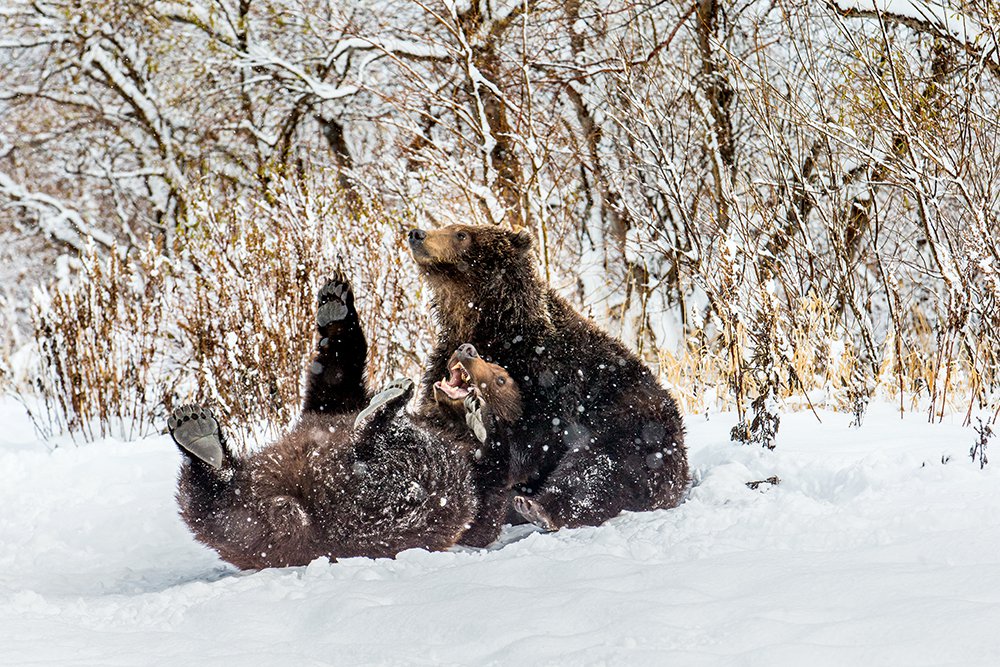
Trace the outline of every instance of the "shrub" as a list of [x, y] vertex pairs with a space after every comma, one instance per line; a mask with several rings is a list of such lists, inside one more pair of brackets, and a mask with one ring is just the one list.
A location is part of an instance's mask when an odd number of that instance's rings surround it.
[[[41, 363], [35, 381], [45, 411], [35, 419], [46, 435], [65, 429], [89, 439], [116, 434], [130, 439], [159, 429], [167, 412], [180, 402], [197, 401], [215, 404], [232, 425], [286, 427], [297, 414], [304, 385], [302, 372], [314, 347], [315, 294], [322, 282], [339, 267], [353, 280], [369, 344], [369, 381], [372, 387], [397, 374], [416, 375], [432, 330], [427, 309], [420, 306], [421, 291], [399, 242], [410, 223], [404, 214], [390, 214], [371, 206], [347, 205], [335, 189], [315, 189], [281, 180], [265, 200], [211, 205], [206, 197], [191, 217], [195, 222], [173, 238], [168, 248], [151, 243], [139, 254], [119, 251], [104, 255], [90, 247], [73, 282], [64, 288], [52, 288], [36, 307], [35, 336]], [[236, 428], [238, 442], [246, 433]]]

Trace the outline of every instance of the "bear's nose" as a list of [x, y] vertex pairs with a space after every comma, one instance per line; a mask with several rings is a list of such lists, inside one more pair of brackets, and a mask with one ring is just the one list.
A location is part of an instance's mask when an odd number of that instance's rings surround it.
[[426, 238], [427, 234], [425, 231], [418, 228], [413, 228], [408, 233], [408, 237], [409, 243], [413, 244], [421, 242]]
[[460, 358], [474, 358], [478, 357], [478, 353], [475, 347], [471, 344], [466, 343], [462, 345], [458, 348], [457, 352]]

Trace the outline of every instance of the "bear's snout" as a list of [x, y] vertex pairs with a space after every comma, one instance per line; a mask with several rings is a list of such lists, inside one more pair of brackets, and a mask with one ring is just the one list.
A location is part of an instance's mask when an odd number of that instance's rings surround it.
[[423, 242], [427, 236], [427, 232], [423, 230], [418, 228], [413, 228], [408, 233], [408, 240], [411, 245], [415, 245]]
[[457, 348], [456, 355], [460, 360], [465, 359], [471, 359], [479, 356], [477, 350], [472, 344], [466, 343]]

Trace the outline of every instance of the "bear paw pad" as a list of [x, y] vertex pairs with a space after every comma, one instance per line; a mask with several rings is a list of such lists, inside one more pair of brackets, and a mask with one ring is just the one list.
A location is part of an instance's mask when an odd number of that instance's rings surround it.
[[355, 428], [378, 411], [395, 406], [401, 409], [412, 395], [414, 390], [414, 382], [408, 378], [396, 378], [371, 399], [370, 404], [358, 414], [354, 423]]
[[344, 320], [350, 316], [353, 303], [353, 295], [350, 284], [339, 271], [336, 276], [325, 283], [318, 293], [317, 325], [322, 328]]
[[194, 404], [178, 407], [167, 420], [168, 428], [173, 441], [187, 453], [217, 470], [222, 467], [224, 456], [218, 423], [210, 409]]

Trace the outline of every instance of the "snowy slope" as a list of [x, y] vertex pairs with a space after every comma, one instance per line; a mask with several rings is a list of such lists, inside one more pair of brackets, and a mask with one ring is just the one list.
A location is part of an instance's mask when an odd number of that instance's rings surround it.
[[[502, 549], [444, 553], [406, 552], [393, 561], [360, 559], [252, 573], [236, 573], [191, 539], [176, 514], [172, 493], [179, 457], [166, 437], [51, 449], [37, 441], [16, 402], [0, 403], [0, 665], [333, 665], [472, 664], [663, 665], [996, 665], [1000, 655], [1000, 467], [980, 469], [967, 458], [973, 433], [956, 425], [929, 425], [916, 414], [901, 421], [886, 407], [877, 408], [861, 430], [847, 428], [846, 416], [824, 413], [820, 424], [808, 413], [786, 416], [775, 453], [729, 444], [730, 416], [688, 417], [691, 459], [699, 481], [685, 504], [675, 510], [619, 517], [603, 527], [544, 535], [523, 529], [507, 531]], [[777, 474], [782, 484], [752, 492], [744, 483]]]

